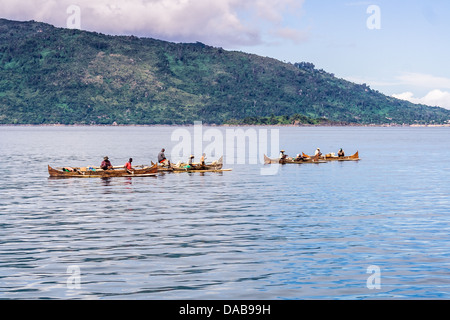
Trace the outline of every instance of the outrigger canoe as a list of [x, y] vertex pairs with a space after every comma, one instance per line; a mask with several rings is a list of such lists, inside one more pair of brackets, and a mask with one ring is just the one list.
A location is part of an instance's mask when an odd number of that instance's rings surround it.
[[74, 167], [53, 168], [48, 164], [48, 170], [50, 177], [67, 178], [98, 178], [121, 177], [137, 177], [156, 176], [158, 169], [156, 165], [149, 167], [136, 168], [133, 170], [128, 170], [124, 168], [120, 168], [109, 170], [101, 170], [103, 169], [80, 167], [82, 168]]
[[[321, 156], [321, 159], [328, 161], [358, 161], [360, 160], [359, 156], [359, 152], [357, 151], [356, 153], [350, 156], [339, 157], [332, 154], [328, 154], [323, 156]], [[303, 157], [312, 157], [303, 153], [302, 152]]]
[[213, 172], [223, 172], [232, 171], [232, 169], [210, 169], [194, 168], [190, 167], [192, 168], [178, 168], [174, 169], [174, 172], [177, 173], [185, 172], [192, 173], [196, 172], [200, 173]]
[[264, 155], [264, 160], [265, 164], [296, 164], [309, 163], [313, 163], [317, 164], [320, 163], [324, 163], [328, 162], [318, 157], [313, 157], [305, 156], [304, 154], [304, 158], [301, 160], [296, 160], [292, 158], [280, 159], [272, 159]]
[[[219, 160], [215, 161], [210, 164], [207, 164], [203, 166], [197, 162], [193, 166], [189, 166], [185, 163], [180, 163], [175, 165], [171, 164], [170, 166], [157, 164], [157, 171], [160, 172], [218, 172], [231, 171], [231, 169], [222, 169], [223, 165], [223, 155]], [[152, 161], [151, 164], [155, 165]]]
[[157, 164], [153, 163], [153, 161], [151, 162], [152, 166], [155, 165], [157, 166], [157, 172], [172, 172], [174, 171], [172, 167], [173, 166], [167, 166], [159, 164]]
[[202, 165], [197, 163], [192, 166], [188, 166], [188, 165], [183, 163], [172, 167], [174, 173], [175, 172], [218, 172], [231, 171], [231, 169], [222, 169], [223, 167], [223, 155], [219, 160], [215, 161], [210, 164]]

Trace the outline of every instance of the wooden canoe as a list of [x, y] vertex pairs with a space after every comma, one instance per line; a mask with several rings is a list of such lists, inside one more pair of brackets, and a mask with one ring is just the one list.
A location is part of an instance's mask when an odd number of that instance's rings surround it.
[[174, 171], [172, 167], [173, 166], [164, 166], [160, 164], [156, 164], [151, 161], [151, 164], [152, 166], [155, 165], [157, 166], [157, 172], [172, 172]]
[[215, 172], [223, 172], [232, 171], [232, 169], [197, 169], [187, 168], [183, 169], [179, 168], [172, 171], [175, 173], [187, 172], [190, 173], [198, 173]]
[[205, 164], [204, 166], [198, 163], [194, 163], [194, 167], [187, 168], [187, 164], [183, 163], [176, 165], [172, 166], [173, 171], [176, 172], [212, 172], [227, 171], [231, 171], [229, 170], [222, 170], [223, 164], [223, 155], [220, 159], [209, 164]]
[[[360, 160], [359, 156], [359, 152], [357, 151], [356, 153], [350, 156], [346, 156], [342, 157], [334, 156], [330, 154], [324, 155], [321, 156], [321, 159], [328, 161], [358, 161]], [[309, 156], [303, 153], [302, 152], [303, 157], [312, 157], [314, 156]]]
[[48, 170], [50, 177], [67, 178], [97, 178], [120, 177], [137, 177], [156, 176], [158, 169], [156, 165], [149, 167], [137, 168], [134, 170], [126, 170], [125, 168], [121, 168], [110, 170], [95, 169], [91, 170], [84, 168], [70, 167], [75, 171], [64, 171], [63, 168], [53, 168], [48, 164]]
[[272, 159], [264, 155], [264, 160], [265, 164], [293, 164], [314, 163], [316, 164], [320, 163], [324, 163], [328, 162], [322, 159], [319, 159], [319, 157], [308, 157], [305, 159], [298, 161], [297, 161], [292, 158], [287, 158], [283, 160], [279, 159]]

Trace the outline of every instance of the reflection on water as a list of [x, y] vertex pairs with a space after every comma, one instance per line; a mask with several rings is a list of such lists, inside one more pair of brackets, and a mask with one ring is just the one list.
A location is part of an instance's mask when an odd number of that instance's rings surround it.
[[106, 177], [101, 177], [103, 178], [99, 178], [103, 181], [103, 185], [106, 186], [110, 185], [111, 181], [112, 178]]
[[[3, 158], [0, 210], [2, 232], [0, 238], [0, 298], [147, 299], [304, 299], [450, 298], [449, 265], [449, 169], [448, 128], [280, 128], [281, 145], [287, 150], [314, 150], [318, 145], [323, 150], [343, 147], [348, 150], [359, 149], [363, 161], [312, 165], [284, 165], [275, 176], [260, 176], [261, 165], [234, 165], [229, 173], [169, 173], [151, 177], [133, 177], [78, 179], [49, 179], [45, 165], [79, 165], [93, 163], [104, 153], [120, 161], [131, 156], [140, 163], [148, 163], [155, 158], [162, 146], [147, 142], [149, 137], [170, 149], [170, 128], [2, 128], [0, 150]], [[381, 268], [381, 290], [370, 290], [366, 287], [368, 267], [373, 265]], [[68, 289], [68, 266], [78, 266], [81, 274], [81, 289]], [[111, 137], [104, 146], [94, 147], [74, 143], [87, 137], [96, 140], [105, 135]], [[419, 149], [434, 161], [416, 161], [411, 152]], [[24, 172], [22, 159], [30, 159]]]

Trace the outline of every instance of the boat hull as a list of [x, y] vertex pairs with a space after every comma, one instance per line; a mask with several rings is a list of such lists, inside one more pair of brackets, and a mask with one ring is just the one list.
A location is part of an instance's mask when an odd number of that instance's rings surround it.
[[175, 167], [172, 168], [174, 172], [210, 172], [222, 170], [223, 165], [222, 163], [218, 163], [214, 165], [204, 165], [206, 166], [197, 165], [189, 167], [185, 166]]
[[180, 169], [178, 170], [174, 170], [175, 173], [187, 172], [188, 173], [198, 173], [215, 172], [223, 172], [232, 171], [232, 169], [192, 169]]
[[326, 163], [327, 161], [317, 158], [308, 158], [298, 161], [291, 159], [293, 158], [283, 159], [285, 160], [279, 159], [272, 159], [264, 155], [264, 160], [265, 164], [299, 164], [316, 163], [314, 164], [322, 163]]
[[[162, 172], [160, 173], [168, 172], [172, 172], [174, 171], [172, 167], [160, 165], [161, 164], [156, 164], [157, 168], [157, 172]], [[153, 162], [151, 162], [152, 166], [155, 165]]]
[[[359, 152], [357, 151], [356, 153], [350, 156], [338, 157], [339, 156], [325, 155], [320, 158], [326, 161], [358, 161], [360, 160], [359, 156]], [[312, 157], [303, 153], [304, 158], [305, 157], [310, 157], [310, 158]]]
[[188, 167], [187, 164], [181, 164], [178, 166], [172, 166], [173, 172], [215, 172], [228, 171], [232, 171], [227, 169], [226, 170], [221, 168], [223, 168], [223, 158], [222, 156], [219, 160], [210, 164], [203, 165], [197, 164]]
[[98, 178], [121, 177], [136, 177], [157, 176], [158, 169], [156, 165], [149, 167], [145, 167], [141, 169], [129, 170], [123, 168], [111, 170], [83, 170], [83, 171], [79, 168], [74, 168], [75, 171], [66, 172], [59, 168], [53, 168], [48, 164], [48, 170], [50, 177], [59, 178]]

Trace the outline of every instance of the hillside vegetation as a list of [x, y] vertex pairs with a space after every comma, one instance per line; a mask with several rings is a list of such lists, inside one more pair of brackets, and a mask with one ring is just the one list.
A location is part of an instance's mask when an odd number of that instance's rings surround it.
[[195, 121], [218, 124], [337, 123], [353, 124], [420, 123], [444, 123], [450, 119], [450, 110], [414, 104], [386, 96], [363, 85], [359, 85], [337, 78], [332, 74], [316, 69], [312, 63], [286, 63], [270, 58], [208, 46], [202, 43], [178, 44], [147, 38], [139, 38], [131, 36], [111, 36], [90, 32], [57, 28], [47, 24], [35, 22], [19, 22], [0, 19], [0, 124], [191, 124]]

